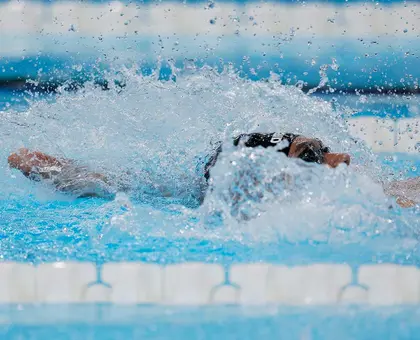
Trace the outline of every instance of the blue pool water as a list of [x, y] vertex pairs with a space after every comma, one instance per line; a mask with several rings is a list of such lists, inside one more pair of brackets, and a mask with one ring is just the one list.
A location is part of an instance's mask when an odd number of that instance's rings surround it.
[[[106, 91], [88, 86], [83, 91], [56, 95], [19, 93], [4, 90], [0, 92], [1, 134], [0, 168], [3, 183], [0, 192], [0, 259], [35, 263], [68, 260], [90, 261], [100, 263], [115, 261], [143, 261], [163, 264], [190, 261], [211, 262], [225, 264], [261, 261], [294, 265], [316, 263], [347, 263], [354, 267], [369, 263], [420, 264], [418, 208], [402, 209], [384, 195], [378, 181], [387, 179], [419, 176], [420, 158], [415, 154], [374, 153], [361, 142], [355, 143], [346, 130], [345, 119], [357, 117], [360, 113], [391, 118], [414, 117], [420, 99], [401, 97], [373, 97], [366, 101], [354, 96], [307, 96], [297, 89], [272, 82], [248, 82], [231, 74], [220, 75], [205, 71], [179, 78], [177, 84], [159, 82], [150, 77], [127, 75], [127, 88]], [[107, 307], [96, 306], [74, 309], [74, 313], [91, 313], [90, 308], [96, 308], [94, 314], [99, 317], [85, 323], [31, 324], [24, 321], [24, 313], [55, 314], [60, 307], [37, 306], [35, 310], [16, 308], [16, 320], [0, 327], [0, 333], [9, 339], [76, 339], [85, 334], [92, 339], [166, 338], [169, 333], [178, 338], [254, 338], [322, 339], [387, 338], [412, 339], [417, 332], [419, 311], [415, 308], [400, 310], [311, 309], [250, 311], [225, 308], [222, 312], [210, 309], [188, 310], [162, 308], [145, 312], [137, 307], [128, 312], [136, 318], [117, 322], [106, 322]], [[202, 183], [202, 159], [211, 148], [208, 144], [239, 132], [259, 129], [287, 129], [321, 137], [335, 150], [350, 152], [354, 158], [351, 169], [340, 168], [335, 171], [313, 167], [302, 169], [300, 164], [272, 155], [262, 158], [260, 151], [241, 153], [230, 150], [214, 171], [214, 188], [200, 208], [196, 202]], [[77, 159], [97, 170], [116, 175], [122, 174], [135, 189], [112, 200], [76, 198], [55, 192], [50, 186], [30, 182], [19, 173], [8, 168], [6, 162], [7, 154], [21, 146], [40, 149], [52, 154]], [[246, 167], [253, 158], [259, 160], [261, 167], [258, 177], [266, 182], [281, 169], [299, 171], [298, 188], [291, 200], [254, 202], [246, 201], [237, 209], [252, 217], [248, 222], [233, 213], [233, 204], [225, 194], [231, 182], [239, 179], [228, 165], [233, 161]], [[240, 188], [249, 184], [245, 175], [236, 185]], [[257, 186], [255, 193], [267, 193], [266, 188]]]
[[[358, 339], [415, 339], [419, 331], [418, 320], [420, 311], [414, 307], [373, 309], [357, 308], [291, 308], [254, 309], [233, 307], [215, 308], [160, 308], [120, 307], [117, 311], [125, 317], [117, 322], [106, 317], [111, 308], [107, 306], [73, 308], [74, 313], [85, 315], [86, 321], [72, 324], [60, 323], [46, 324], [40, 320], [37, 325], [25, 324], [23, 316], [19, 325], [0, 326], [0, 333], [3, 338], [12, 339], [91, 339], [112, 340], [135, 339], [167, 339], [169, 334], [176, 339], [218, 339], [222, 338], [237, 339], [329, 339], [333, 340], [338, 338], [343, 340]], [[58, 307], [37, 307], [32, 309], [28, 308], [27, 313], [40, 313], [44, 316], [67, 311]], [[98, 311], [104, 316], [102, 321], [93, 321], [92, 314]]]

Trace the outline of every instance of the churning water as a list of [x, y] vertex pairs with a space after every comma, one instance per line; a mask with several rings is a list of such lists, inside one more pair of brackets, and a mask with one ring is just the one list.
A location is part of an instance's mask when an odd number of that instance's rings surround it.
[[[90, 84], [76, 92], [63, 91], [53, 98], [34, 100], [26, 111], [7, 110], [0, 113], [1, 135], [0, 165], [3, 181], [0, 192], [0, 241], [4, 257], [38, 260], [49, 258], [140, 258], [153, 261], [162, 260], [158, 253], [165, 253], [165, 262], [183, 257], [215, 260], [224, 257], [250, 260], [256, 253], [258, 258], [280, 259], [291, 253], [290, 246], [305, 245], [323, 250], [317, 256], [348, 247], [348, 256], [354, 258], [354, 245], [372, 261], [372, 253], [381, 253], [387, 258], [401, 257], [401, 261], [410, 261], [417, 246], [418, 208], [403, 210], [384, 194], [381, 184], [393, 178], [393, 172], [382, 164], [364, 143], [351, 137], [347, 129], [347, 111], [331, 107], [330, 103], [306, 94], [296, 87], [282, 85], [274, 76], [269, 81], [250, 81], [239, 77], [227, 68], [222, 74], [207, 67], [175, 76], [169, 81], [159, 81], [155, 75], [141, 76], [129, 70], [120, 73], [120, 81], [124, 86], [112, 86], [107, 91]], [[7, 167], [8, 154], [22, 146], [42, 151], [58, 157], [70, 158], [108, 176], [114, 184], [112, 199], [80, 199], [57, 192], [47, 183], [32, 183], [18, 172]], [[233, 136], [245, 132], [276, 132], [296, 133], [322, 139], [333, 151], [351, 153], [352, 166], [330, 169], [289, 159], [273, 150], [257, 149], [234, 149], [229, 142]], [[226, 142], [223, 153], [211, 173], [212, 177], [208, 189], [203, 176], [206, 159], [219, 141]]]

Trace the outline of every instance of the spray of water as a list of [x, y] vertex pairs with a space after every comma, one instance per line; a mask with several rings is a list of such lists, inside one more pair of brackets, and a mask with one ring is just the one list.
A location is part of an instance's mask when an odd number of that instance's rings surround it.
[[[379, 183], [386, 179], [386, 172], [363, 143], [350, 137], [342, 113], [333, 109], [329, 103], [304, 94], [297, 88], [283, 85], [273, 77], [267, 81], [253, 82], [239, 77], [230, 68], [220, 72], [205, 67], [187, 74], [174, 75], [175, 81], [160, 82], [155, 75], [141, 76], [127, 69], [120, 73], [125, 87], [116, 86], [104, 91], [90, 84], [75, 93], [62, 91], [53, 101], [34, 101], [26, 112], [1, 112], [1, 141], [0, 162], [4, 180], [0, 194], [4, 216], [9, 216], [8, 226], [43, 225], [38, 222], [46, 214], [45, 205], [58, 201], [71, 209], [63, 215], [50, 216], [46, 225], [73, 224], [95, 233], [98, 244], [113, 230], [117, 229], [131, 236], [176, 234], [189, 236], [235, 238], [243, 240], [245, 235], [262, 240], [282, 239], [289, 241], [313, 240], [319, 242], [357, 242], [365, 237], [391, 232], [398, 228], [414, 228], [418, 220], [413, 212], [401, 213], [398, 208], [389, 209], [390, 203]], [[31, 183], [17, 172], [7, 168], [6, 159], [10, 152], [22, 146], [43, 151], [56, 156], [74, 159], [95, 171], [103, 173], [113, 180], [117, 191], [123, 187], [126, 192], [112, 201], [95, 200], [90, 205], [53, 191], [47, 184]], [[231, 136], [245, 132], [295, 132], [322, 139], [333, 151], [350, 153], [354, 158], [351, 168], [341, 167], [334, 170], [289, 159], [269, 150], [248, 150], [229, 148]], [[206, 189], [203, 172], [206, 157], [218, 141], [223, 141], [227, 146], [212, 172], [210, 187]], [[17, 206], [26, 205], [21, 219], [11, 219], [10, 210], [21, 211]], [[204, 190], [207, 194], [203, 204], [199, 205]]]

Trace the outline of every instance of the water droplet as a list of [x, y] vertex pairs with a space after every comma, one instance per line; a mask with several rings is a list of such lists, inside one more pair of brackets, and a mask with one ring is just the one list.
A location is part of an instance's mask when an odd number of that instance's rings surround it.
[[79, 72], [81, 72], [83, 69], [83, 67], [80, 63], [79, 65], [75, 65], [74, 64], [73, 69]]
[[362, 103], [367, 103], [368, 99], [366, 95], [361, 95], [359, 98], [359, 102]]
[[332, 62], [331, 66], [330, 66], [332, 70], [337, 71], [338, 71], [338, 70], [340, 66], [337, 62], [335, 58], [332, 58]]
[[230, 16], [231, 21], [234, 22], [239, 23], [240, 22], [240, 18], [237, 16]]

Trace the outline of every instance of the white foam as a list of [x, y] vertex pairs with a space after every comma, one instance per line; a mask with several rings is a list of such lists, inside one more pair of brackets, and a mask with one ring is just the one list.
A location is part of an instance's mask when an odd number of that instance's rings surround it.
[[[7, 111], [0, 116], [2, 144], [0, 152], [0, 165], [5, 179], [0, 195], [25, 216], [16, 222], [15, 231], [29, 224], [42, 233], [39, 221], [44, 221], [43, 208], [38, 208], [40, 187], [45, 191], [42, 202], [62, 200], [52, 193], [55, 189], [31, 182], [17, 171], [8, 168], [7, 156], [22, 145], [54, 156], [74, 159], [96, 172], [102, 173], [129, 189], [126, 195], [117, 195], [116, 200], [105, 203], [94, 199], [88, 204], [76, 202], [73, 210], [63, 209], [49, 216], [49, 223], [78, 224], [100, 249], [126, 234], [140, 242], [144, 235], [187, 238], [194, 237], [244, 240], [251, 243], [256, 241], [269, 242], [280, 239], [289, 242], [311, 241], [338, 244], [363, 240], [368, 235], [387, 233], [391, 223], [409, 230], [419, 222], [412, 213], [401, 216], [389, 209], [389, 202], [378, 182], [387, 177], [386, 170], [367, 146], [353, 141], [340, 111], [335, 111], [330, 103], [307, 95], [295, 87], [282, 85], [273, 78], [266, 82], [250, 82], [227, 69], [220, 74], [208, 67], [178, 77], [176, 83], [158, 81], [154, 76], [142, 77], [125, 68], [119, 75], [126, 84], [125, 90], [115, 89], [103, 91], [88, 84], [81, 92], [59, 94], [53, 103], [37, 101], [25, 112]], [[295, 132], [322, 139], [334, 151], [351, 153], [353, 166], [334, 169], [300, 163], [269, 150], [234, 149], [230, 139], [239, 133], [256, 131]], [[224, 151], [215, 167], [211, 170], [213, 191], [208, 190], [203, 206], [196, 210], [204, 185], [203, 170], [206, 156], [212, 151], [211, 142], [226, 141]], [[212, 216], [219, 216], [223, 227], [213, 230]], [[235, 190], [244, 194], [240, 202], [233, 200]], [[9, 209], [4, 213], [14, 220], [14, 211]], [[28, 202], [25, 209], [18, 208], [21, 202]], [[98, 225], [103, 225], [101, 232], [96, 229]], [[79, 218], [87, 214], [93, 218]], [[281, 190], [285, 185], [291, 190]]]

